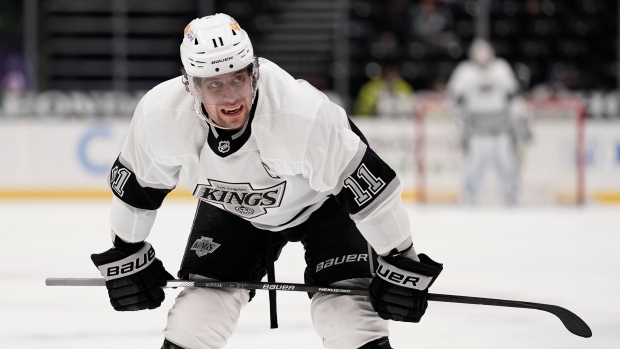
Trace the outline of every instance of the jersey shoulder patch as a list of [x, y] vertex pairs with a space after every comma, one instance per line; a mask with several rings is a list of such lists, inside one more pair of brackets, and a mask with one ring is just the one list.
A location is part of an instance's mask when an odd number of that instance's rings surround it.
[[114, 195], [126, 204], [139, 209], [154, 210], [158, 209], [166, 196], [172, 189], [155, 188], [142, 186], [133, 172], [130, 168], [122, 163], [119, 156], [113, 165], [109, 175], [109, 183]]

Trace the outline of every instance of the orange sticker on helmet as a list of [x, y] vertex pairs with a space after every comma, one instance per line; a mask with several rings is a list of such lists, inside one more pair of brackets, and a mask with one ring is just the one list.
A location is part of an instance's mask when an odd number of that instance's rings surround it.
[[185, 27], [184, 32], [184, 36], [187, 35], [188, 31], [189, 32], [191, 24], [189, 24]]
[[230, 22], [230, 27], [234, 30], [238, 30], [236, 31], [240, 30], [240, 28], [237, 23]]

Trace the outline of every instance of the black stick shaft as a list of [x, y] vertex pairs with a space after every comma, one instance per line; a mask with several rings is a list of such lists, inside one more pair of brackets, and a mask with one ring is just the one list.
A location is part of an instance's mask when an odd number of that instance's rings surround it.
[[474, 297], [442, 294], [428, 294], [428, 301], [445, 302], [467, 304], [473, 304], [530, 309], [541, 310], [552, 314], [559, 318], [567, 329], [572, 333], [578, 336], [588, 338], [592, 336], [592, 332], [588, 325], [579, 317], [572, 312], [564, 308], [558, 306], [546, 304], [520, 301], [498, 299]]
[[[559, 318], [567, 329], [575, 335], [588, 338], [592, 336], [591, 330], [587, 324], [575, 314], [564, 308], [555, 305], [509, 300], [475, 297], [428, 293], [428, 301], [497, 306], [530, 309], [534, 309], [548, 312]], [[326, 287], [292, 283], [264, 282], [223, 282], [199, 280], [169, 280], [163, 288], [188, 287], [227, 288], [283, 291], [343, 294], [369, 296], [369, 290], [361, 289], [341, 287]], [[46, 286], [105, 286], [105, 280], [101, 278], [46, 278]]]

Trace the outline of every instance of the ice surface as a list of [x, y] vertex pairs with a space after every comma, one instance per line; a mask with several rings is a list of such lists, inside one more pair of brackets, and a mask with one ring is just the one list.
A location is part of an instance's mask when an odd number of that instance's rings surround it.
[[[391, 341], [394, 348], [495, 348], [620, 348], [620, 207], [556, 208], [473, 208], [409, 206], [416, 248], [444, 264], [444, 271], [432, 288], [432, 292], [519, 300], [559, 305], [576, 313], [590, 325], [594, 337], [586, 339], [571, 335], [554, 316], [541, 311], [472, 305], [432, 303], [420, 324], [391, 323]], [[167, 290], [167, 298], [160, 309], [129, 313], [117, 313], [109, 306], [105, 289], [101, 287], [45, 287], [45, 277], [99, 277], [98, 272], [90, 261], [89, 254], [107, 249], [110, 245], [107, 201], [6, 201], [0, 203], [0, 330], [0, 348], [23, 349], [62, 349], [160, 348], [167, 312], [179, 290]], [[225, 348], [322, 348], [322, 343], [313, 329], [309, 313], [310, 302], [305, 293], [283, 292], [278, 293], [279, 330], [270, 330], [267, 294], [259, 290], [258, 296], [244, 309], [236, 333]], [[179, 266], [194, 212], [194, 202], [169, 200], [163, 205], [149, 239], [167, 268], [172, 271]], [[303, 250], [299, 244], [288, 244], [276, 266], [277, 280], [289, 282], [303, 282]]]

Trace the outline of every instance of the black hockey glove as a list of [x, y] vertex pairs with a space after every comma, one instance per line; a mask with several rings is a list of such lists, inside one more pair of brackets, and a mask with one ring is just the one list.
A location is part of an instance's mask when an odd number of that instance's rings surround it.
[[428, 289], [443, 269], [442, 264], [436, 263], [424, 254], [418, 254], [419, 262], [404, 256], [394, 256], [378, 257], [378, 266], [375, 276], [370, 285], [370, 299], [373, 308], [382, 319], [408, 322], [419, 322], [426, 310]]
[[105, 278], [111, 305], [118, 311], [134, 311], [146, 309], [154, 309], [160, 306], [166, 296], [161, 288], [167, 281], [175, 278], [165, 270], [161, 261], [155, 257], [155, 251], [148, 242], [128, 243], [116, 238], [114, 247], [107, 251], [99, 254], [92, 254], [91, 259]]

